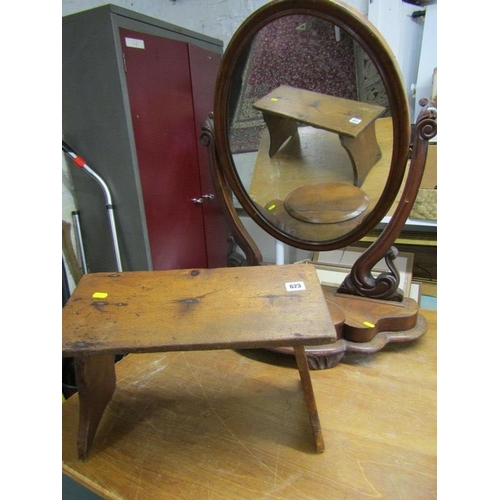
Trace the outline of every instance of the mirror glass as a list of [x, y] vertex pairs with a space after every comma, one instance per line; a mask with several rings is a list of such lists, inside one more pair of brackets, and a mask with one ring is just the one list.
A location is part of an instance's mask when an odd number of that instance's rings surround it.
[[[387, 185], [393, 171], [393, 113], [390, 96], [375, 63], [358, 42], [359, 38], [326, 17], [292, 11], [260, 23], [231, 63], [224, 119], [227, 130], [226, 141], [230, 158], [229, 165], [234, 171], [228, 177], [236, 196], [247, 212], [261, 225], [268, 226], [300, 247], [328, 242], [339, 247], [352, 234], [357, 234], [367, 219], [374, 228], [386, 211], [375, 222], [371, 215], [383, 200], [387, 207]], [[390, 195], [395, 197], [397, 190], [392, 187]]]

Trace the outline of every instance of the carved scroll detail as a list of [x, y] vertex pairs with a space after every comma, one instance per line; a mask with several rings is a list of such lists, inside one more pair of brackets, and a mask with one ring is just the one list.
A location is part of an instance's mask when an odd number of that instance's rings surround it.
[[379, 299], [403, 301], [403, 294], [399, 287], [400, 278], [399, 273], [393, 262], [398, 254], [397, 248], [393, 246], [386, 252], [385, 259], [389, 272], [384, 272], [380, 274], [375, 278], [371, 275], [371, 267], [368, 274], [359, 276], [355, 273], [351, 272], [346, 278], [339, 289], [338, 292], [354, 295], [359, 295]]

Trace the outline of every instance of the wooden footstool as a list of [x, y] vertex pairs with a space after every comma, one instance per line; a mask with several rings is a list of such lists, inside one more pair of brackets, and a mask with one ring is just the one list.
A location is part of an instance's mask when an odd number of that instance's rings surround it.
[[75, 368], [80, 407], [78, 441], [78, 454], [80, 461], [87, 458], [102, 415], [115, 390], [115, 356], [119, 354], [176, 351], [257, 348], [293, 346], [317, 451], [324, 452], [324, 444], [304, 346], [330, 343], [336, 340], [336, 332], [314, 266], [306, 264], [291, 265], [231, 268], [84, 274], [63, 310], [63, 357], [75, 357]]
[[341, 144], [347, 152], [350, 158], [354, 172], [354, 184], [358, 187], [362, 185], [371, 168], [381, 159], [381, 151], [376, 139], [375, 128], [375, 121], [387, 110], [383, 107], [376, 105], [328, 95], [283, 85], [257, 101], [252, 106], [261, 111], [270, 134], [270, 143], [269, 156], [273, 157], [288, 138], [295, 134], [298, 124], [305, 124], [339, 134]]

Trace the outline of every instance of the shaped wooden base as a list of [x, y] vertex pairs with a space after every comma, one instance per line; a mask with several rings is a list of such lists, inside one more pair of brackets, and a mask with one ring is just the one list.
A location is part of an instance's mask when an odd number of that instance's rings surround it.
[[[331, 344], [313, 347], [306, 347], [305, 351], [310, 369], [325, 369], [332, 368], [338, 364], [347, 352], [355, 352], [368, 355], [375, 353], [391, 342], [411, 342], [423, 336], [427, 330], [427, 324], [424, 317], [420, 314], [417, 302], [412, 299], [405, 299], [401, 302], [378, 300], [336, 293], [338, 294], [325, 294], [331, 316], [337, 330], [338, 340]], [[293, 350], [286, 348], [276, 348], [272, 351], [289, 354], [293, 354]]]

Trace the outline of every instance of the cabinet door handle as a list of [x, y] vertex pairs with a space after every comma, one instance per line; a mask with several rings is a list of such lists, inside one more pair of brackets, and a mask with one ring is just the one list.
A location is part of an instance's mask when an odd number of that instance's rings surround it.
[[203, 204], [205, 198], [211, 200], [215, 198], [215, 195], [210, 193], [209, 194], [205, 194], [203, 195], [199, 198], [192, 198], [191, 201], [195, 204]]

